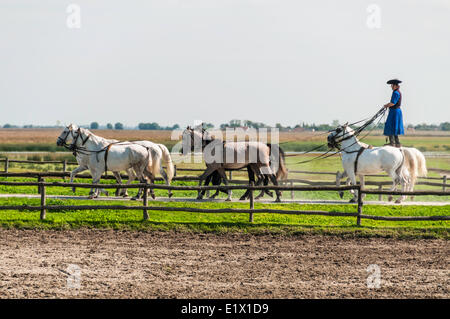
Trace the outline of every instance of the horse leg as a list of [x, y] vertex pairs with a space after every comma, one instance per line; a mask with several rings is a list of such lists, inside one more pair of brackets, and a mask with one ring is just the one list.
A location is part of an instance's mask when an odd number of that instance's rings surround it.
[[[122, 180], [120, 174], [120, 172], [113, 172], [114, 177], [115, 177], [117, 182], [119, 185], [122, 184]], [[115, 197], [120, 196], [121, 190], [121, 188], [117, 188], [115, 192]]]
[[[134, 173], [128, 181], [127, 184], [129, 184], [136, 178], [142, 183], [146, 183], [147, 181], [145, 177], [145, 173], [146, 168], [138, 165], [133, 165], [132, 167], [134, 171]], [[142, 197], [142, 188], [139, 188], [137, 194], [130, 199], [132, 200], [136, 200]]]
[[[276, 177], [274, 174], [270, 174], [269, 176], [272, 182], [276, 187], [278, 184]], [[281, 196], [281, 192], [278, 190], [275, 191], [277, 197], [275, 201], [276, 202], [281, 202], [280, 198]]]
[[[130, 168], [126, 170], [126, 171], [128, 175], [128, 180], [126, 184], [129, 185], [137, 178], [137, 176], [134, 170], [135, 169]], [[119, 195], [119, 196], [128, 197], [128, 190], [129, 189], [125, 188], [123, 189], [122, 189]]]
[[[393, 183], [390, 190], [392, 191], [396, 191], [397, 187], [400, 182], [400, 178], [395, 172], [395, 170], [391, 170], [389, 173], [393, 181]], [[388, 201], [392, 201], [393, 200], [393, 196], [391, 195], [388, 196]]]
[[[220, 175], [221, 176], [223, 180], [225, 185], [228, 185], [228, 180], [226, 176], [226, 174], [223, 168], [222, 167], [217, 170]], [[232, 191], [230, 190], [228, 190], [228, 196], [226, 200], [227, 201], [231, 201]]]
[[[77, 174], [88, 169], [88, 168], [89, 167], [80, 165], [76, 168], [70, 173], [70, 183], [73, 183], [74, 178], [76, 175]], [[75, 187], [72, 187], [72, 190], [75, 194], [76, 189]]]
[[[202, 185], [202, 181], [205, 179], [214, 172], [217, 168], [210, 166], [199, 176], [199, 182], [198, 186], [200, 186]], [[199, 189], [197, 199], [199, 200], [203, 198], [204, 192], [202, 195], [202, 193]]]
[[[204, 186], [208, 186], [216, 173], [215, 171], [214, 173], [213, 173], [207, 177], [206, 178], [204, 182]], [[203, 191], [200, 191], [202, 198], [203, 198], [204, 194], [205, 196], [206, 190], [201, 190]], [[212, 198], [210, 197], [208, 196], [208, 198]], [[214, 186], [214, 183], [213, 184]]]
[[[360, 186], [362, 190], [365, 186], [365, 182], [364, 175], [359, 175], [360, 185]], [[365, 194], [362, 194], [361, 199], [364, 199], [365, 198]]]
[[[153, 184], [154, 184], [155, 176], [153, 174], [149, 174], [148, 176], [150, 180], [150, 183]], [[150, 196], [154, 199], [156, 199], [156, 196], [153, 188], [151, 188], [150, 191]]]
[[[258, 179], [256, 183], [257, 186], [261, 185], [262, 182], [264, 186], [267, 186], [268, 184], [268, 177], [265, 175], [260, 175], [259, 177], [258, 175]], [[261, 190], [260, 193], [254, 198], [257, 200], [263, 197], [265, 192], [265, 190]], [[273, 193], [272, 192], [271, 197], [273, 197]]]
[[[269, 180], [267, 176], [264, 176], [263, 179], [264, 182], [263, 185], [266, 186], [269, 184]], [[264, 194], [265, 193], [271, 197], [273, 197], [273, 192], [269, 190], [264, 190]]]
[[[218, 187], [221, 183], [222, 179], [220, 175], [216, 170], [212, 175], [210, 175], [212, 178], [212, 185], [217, 185]], [[221, 191], [226, 194], [228, 193], [224, 190], [219, 188], [216, 191], [213, 195], [209, 196], [210, 199], [214, 199], [219, 193]]]
[[[336, 185], [337, 187], [341, 186], [341, 179], [347, 177], [347, 174], [345, 170], [343, 173], [341, 173], [338, 171], [336, 175]], [[338, 193], [341, 199], [343, 198], [344, 194], [344, 192], [343, 191], [339, 191]], [[348, 181], [347, 179], [347, 181], [346, 184]]]
[[[92, 184], [98, 184], [101, 178], [102, 173], [98, 173], [96, 172], [92, 173], [91, 171], [92, 176], [93, 174]], [[89, 199], [97, 198], [99, 195], [99, 188], [92, 188], [90, 192]]]
[[[399, 175], [401, 186], [402, 184], [402, 190], [403, 192], [407, 190], [408, 190], [411, 180], [409, 173], [406, 169], [402, 169], [400, 176]], [[394, 202], [396, 203], [400, 203], [404, 200], [406, 199], [406, 195], [402, 195]]]
[[[163, 168], [162, 163], [160, 160], [160, 173], [164, 180], [166, 185], [169, 186], [170, 186], [170, 183], [167, 175]], [[169, 189], [168, 192], [168, 198], [171, 198], [173, 196], [172, 192], [173, 191]]]
[[[128, 180], [126, 184], [128, 185], [132, 183], [137, 177], [137, 176], [133, 168], [128, 168], [126, 171], [128, 176]], [[127, 187], [120, 190], [119, 196], [125, 197], [127, 197], [129, 196]]]
[[[357, 184], [356, 179], [356, 177], [353, 172], [351, 174], [347, 173], [348, 177], [350, 180], [351, 185], [355, 185]], [[350, 200], [349, 202], [351, 203], [355, 203], [357, 202], [358, 192], [357, 190], [350, 190], [353, 191], [353, 196]]]
[[[247, 168], [249, 183], [250, 186], [252, 183], [255, 184], [255, 173], [250, 165], [248, 165]], [[239, 200], [243, 200], [247, 199], [250, 195], [250, 191], [247, 189], [243, 195], [239, 198]]]

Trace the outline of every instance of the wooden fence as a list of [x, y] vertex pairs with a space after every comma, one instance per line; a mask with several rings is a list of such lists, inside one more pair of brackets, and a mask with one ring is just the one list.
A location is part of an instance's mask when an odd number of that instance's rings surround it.
[[[0, 172], [0, 177], [19, 177], [36, 178], [38, 182], [47, 177], [60, 178], [64, 179], [70, 176], [70, 172], [13, 172], [15, 173]], [[295, 178], [291, 178], [286, 180], [281, 181], [280, 184], [285, 185], [294, 186], [294, 184], [302, 184], [312, 186], [334, 186], [336, 185], [335, 181], [313, 181], [305, 179]], [[445, 192], [450, 185], [446, 184], [448, 179], [444, 178], [442, 183], [424, 180], [419, 180], [415, 185], [422, 185], [438, 187]], [[384, 186], [392, 186], [392, 181], [376, 181], [366, 180], [365, 185], [377, 187], [379, 191], [382, 191]], [[172, 180], [179, 181], [199, 181], [199, 176], [175, 176]], [[230, 184], [247, 184], [246, 180], [231, 179]], [[92, 178], [90, 174], [79, 174], [75, 177], [82, 179], [90, 179]], [[307, 172], [310, 173], [325, 174], [336, 175], [336, 173], [322, 172]], [[111, 175], [105, 175], [103, 179], [116, 179]], [[204, 171], [199, 169], [184, 169], [187, 171]], [[291, 199], [294, 199], [294, 192], [291, 190], [290, 195]], [[120, 174], [123, 179], [127, 179], [129, 176]], [[377, 200], [382, 201], [382, 196], [380, 193]], [[162, 181], [162, 178], [158, 177], [155, 181]], [[340, 183], [344, 183], [343, 179]]]
[[[242, 213], [249, 214], [249, 221], [253, 222], [255, 213], [293, 214], [298, 215], [316, 215], [329, 216], [356, 217], [356, 225], [361, 226], [361, 219], [366, 219], [392, 221], [435, 221], [450, 220], [450, 216], [385, 216], [363, 215], [363, 207], [362, 194], [403, 195], [418, 196], [422, 195], [449, 196], [450, 192], [422, 191], [408, 192], [367, 190], [361, 189], [359, 185], [334, 187], [326, 186], [264, 186], [242, 185], [214, 186], [170, 186], [154, 184], [102, 185], [102, 188], [144, 188], [143, 206], [113, 205], [47, 205], [46, 202], [47, 197], [46, 192], [46, 187], [70, 187], [89, 188], [98, 187], [98, 185], [81, 183], [63, 183], [57, 182], [49, 183], [42, 180], [38, 182], [0, 182], [1, 186], [33, 186], [39, 188], [40, 198], [40, 206], [20, 205], [8, 205], [0, 206], [0, 210], [21, 210], [40, 211], [40, 218], [45, 220], [47, 211], [68, 209], [73, 210], [95, 210], [104, 209], [127, 210], [143, 210], [143, 220], [149, 220], [149, 211], [176, 211], [206, 213]], [[254, 192], [260, 190], [299, 191], [343, 191], [352, 190], [358, 190], [357, 211], [353, 213], [321, 211], [319, 210], [303, 210], [259, 209], [254, 209]], [[250, 191], [249, 209], [222, 208], [218, 209], [207, 209], [188, 207], [172, 207], [148, 206], [148, 199], [147, 190], [154, 189], [160, 189], [176, 191], [188, 191], [217, 190], [218, 188], [229, 190], [241, 189]]]
[[[56, 164], [61, 165], [62, 172], [68, 172], [68, 166], [78, 166], [78, 163], [76, 162], [64, 160], [60, 161], [45, 161], [23, 160], [14, 160], [6, 158], [1, 158], [0, 162], [4, 162], [4, 172], [7, 173], [9, 172], [10, 163], [35, 164], [39, 165], [52, 164]], [[432, 171], [438, 173], [442, 175], [442, 177], [422, 177], [419, 179], [430, 180], [446, 180], [448, 175], [450, 177], [450, 170], [441, 169], [435, 168], [428, 168], [428, 171]], [[315, 171], [293, 170], [289, 170], [289, 173], [299, 174], [316, 175], [336, 175], [336, 172], [322, 171]], [[175, 171], [175, 177], [177, 171], [182, 172], [203, 172], [205, 168], [180, 168], [174, 165]], [[383, 175], [380, 174], [376, 175], [365, 175], [371, 177], [386, 177], [389, 175]], [[233, 179], [232, 178], [233, 171], [229, 171], [229, 179]], [[235, 170], [238, 171], [245, 172], [247, 169]]]

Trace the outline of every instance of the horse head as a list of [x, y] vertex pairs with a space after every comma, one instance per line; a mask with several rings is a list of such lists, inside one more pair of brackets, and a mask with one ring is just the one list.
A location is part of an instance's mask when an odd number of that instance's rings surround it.
[[64, 128], [64, 129], [58, 137], [56, 142], [57, 146], [62, 146], [66, 145], [71, 144], [74, 138], [75, 134], [75, 132], [78, 128], [77, 126], [73, 124], [69, 124], [68, 126]]
[[336, 129], [330, 131], [330, 133], [327, 138], [327, 143], [329, 148], [333, 149], [334, 148], [338, 148], [339, 150], [341, 142], [350, 138], [354, 135], [354, 131], [348, 126], [348, 122], [343, 125], [338, 126]]

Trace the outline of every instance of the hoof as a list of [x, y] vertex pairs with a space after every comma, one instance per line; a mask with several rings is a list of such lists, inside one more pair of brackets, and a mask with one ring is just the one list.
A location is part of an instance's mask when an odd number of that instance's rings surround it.
[[349, 203], [355, 203], [358, 201], [354, 198], [350, 199]]
[[156, 198], [155, 194], [151, 194], [152, 199], [155, 199]]
[[136, 196], [129, 198], [132, 200], [137, 200], [140, 198]]
[[397, 199], [395, 202], [397, 204], [399, 204], [403, 201], [401, 199]]
[[388, 196], [388, 201], [392, 201], [393, 200], [393, 196]]
[[197, 196], [196, 200], [197, 199], [198, 200], [202, 200], [203, 198], [203, 196]]
[[123, 196], [121, 197], [125, 197], [123, 198], [130, 196], [126, 193], [121, 195]]
[[246, 196], [242, 196], [238, 199], [241, 201], [246, 200]]
[[174, 195], [171, 193], [170, 193], [168, 194], [168, 198], [170, 198]]
[[281, 200], [282, 199], [278, 198], [274, 201], [277, 202], [281, 202]]
[[105, 196], [109, 196], [109, 192], [107, 191], [105, 191]]
[[224, 200], [226, 201], [230, 201], [232, 200], [228, 198], [226, 199]]
[[88, 199], [93, 199], [98, 197], [95, 195], [89, 195]]
[[341, 199], [343, 198], [344, 194], [343, 192], [339, 192], [339, 195]]
[[74, 187], [72, 187], [72, 192], [75, 193], [76, 192], [76, 188]]

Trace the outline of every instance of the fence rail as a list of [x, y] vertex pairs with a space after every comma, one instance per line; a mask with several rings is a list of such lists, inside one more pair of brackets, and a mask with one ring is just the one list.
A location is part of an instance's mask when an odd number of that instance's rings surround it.
[[[43, 178], [47, 177], [62, 178], [64, 179], [70, 176], [70, 172], [20, 172], [14, 173], [0, 172], [0, 177], [18, 177], [37, 178], [38, 181]], [[313, 181], [305, 179], [295, 178], [291, 178], [282, 181], [283, 184], [288, 184], [292, 186], [296, 183], [304, 184], [314, 186], [336, 186], [336, 181]], [[419, 180], [415, 185], [422, 185], [438, 187], [444, 191], [450, 186], [448, 183], [445, 175], [441, 183], [431, 182], [424, 180]], [[377, 186], [380, 191], [383, 186], [388, 186], [392, 185], [392, 181], [373, 181], [367, 180], [364, 185], [373, 186]], [[199, 176], [175, 176], [172, 180], [179, 181], [199, 181]], [[245, 180], [230, 179], [230, 183], [235, 184], [248, 184]], [[75, 178], [86, 179], [90, 179], [92, 178], [90, 174], [78, 174]], [[114, 181], [115, 177], [111, 175], [106, 175], [102, 178]], [[121, 179], [128, 179], [127, 175], [121, 173]], [[155, 181], [162, 181], [162, 177], [156, 177]], [[382, 200], [381, 195], [378, 200]], [[341, 181], [342, 184], [345, 181]], [[291, 196], [292, 200], [293, 196]]]
[[[361, 219], [383, 220], [396, 221], [435, 221], [450, 220], [450, 216], [382, 216], [366, 215], [362, 214], [363, 210], [362, 194], [408, 195], [414, 196], [423, 195], [450, 196], [450, 192], [423, 191], [409, 192], [399, 192], [364, 190], [359, 185], [351, 186], [266, 186], [240, 185], [212, 186], [172, 186], [153, 184], [107, 185], [100, 185], [104, 188], [142, 188], [144, 191], [143, 206], [115, 205], [47, 205], [46, 202], [47, 197], [46, 192], [46, 188], [51, 187], [69, 187], [92, 188], [98, 187], [98, 184], [76, 183], [66, 183], [56, 182], [50, 183], [42, 180], [38, 182], [0, 182], [0, 185], [7, 186], [36, 186], [39, 188], [41, 201], [39, 206], [24, 205], [8, 205], [0, 206], [0, 210], [21, 210], [40, 211], [40, 218], [45, 220], [47, 211], [68, 209], [75, 210], [95, 210], [104, 209], [127, 210], [143, 210], [143, 220], [148, 220], [149, 216], [148, 211], [177, 211], [203, 213], [242, 213], [249, 214], [249, 221], [253, 223], [253, 214], [259, 213], [335, 216], [346, 217], [357, 217], [357, 226], [361, 226]], [[254, 209], [254, 191], [259, 190], [270, 190], [311, 191], [342, 191], [353, 190], [358, 190], [357, 211], [353, 213], [313, 210]], [[249, 209], [224, 208], [214, 209], [206, 209], [191, 207], [171, 207], [149, 206], [147, 191], [151, 189], [180, 190], [196, 190], [194, 191], [223, 189], [230, 190], [241, 189], [250, 191]]]

